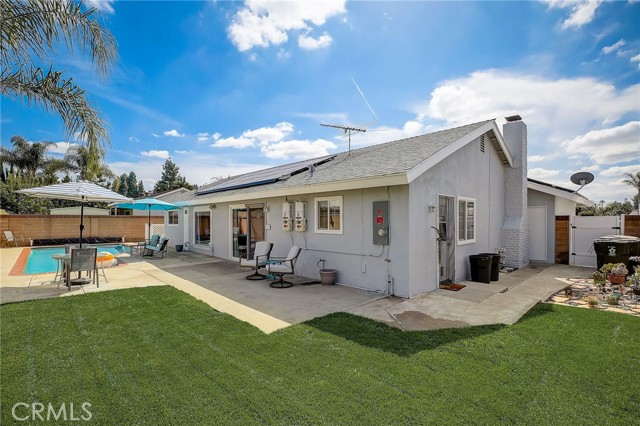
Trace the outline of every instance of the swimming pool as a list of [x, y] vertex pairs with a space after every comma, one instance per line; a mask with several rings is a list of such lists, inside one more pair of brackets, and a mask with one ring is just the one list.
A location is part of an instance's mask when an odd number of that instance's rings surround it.
[[[23, 271], [24, 274], [36, 274], [56, 272], [57, 261], [51, 257], [56, 254], [64, 254], [65, 251], [64, 247], [54, 247], [50, 248], [32, 248]], [[106, 252], [116, 255], [125, 253], [129, 253], [129, 248], [121, 245], [102, 245], [97, 247], [97, 253]]]

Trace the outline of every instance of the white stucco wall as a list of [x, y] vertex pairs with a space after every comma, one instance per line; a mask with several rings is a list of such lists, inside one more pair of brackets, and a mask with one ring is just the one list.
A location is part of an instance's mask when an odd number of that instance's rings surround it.
[[[291, 202], [299, 201], [307, 203], [307, 232], [282, 231], [282, 207], [285, 197], [257, 198], [231, 203], [216, 203], [216, 208], [212, 210], [212, 232], [213, 256], [227, 259], [231, 258], [231, 237], [230, 206], [257, 203], [266, 203], [268, 207], [266, 214], [266, 239], [274, 244], [272, 256], [285, 256], [293, 244], [303, 249], [296, 266], [296, 274], [314, 279], [320, 279], [317, 264], [320, 259], [325, 259], [325, 268], [338, 270], [337, 283], [380, 292], [390, 292], [403, 297], [409, 297], [408, 252], [409, 231], [408, 202], [408, 185], [389, 187], [292, 196], [287, 199]], [[314, 197], [343, 196], [343, 234], [328, 234], [314, 233], [315, 210]], [[373, 245], [372, 202], [390, 201], [390, 246]], [[195, 211], [209, 211], [208, 205], [188, 208], [188, 235], [194, 235], [193, 218]], [[196, 246], [191, 245], [190, 249], [201, 253], [210, 254]], [[175, 232], [182, 232], [184, 220]]]
[[438, 195], [456, 196], [456, 234], [458, 230], [457, 215], [457, 197], [471, 198], [476, 200], [476, 242], [468, 244], [456, 244], [455, 276], [457, 280], [469, 279], [470, 275], [468, 256], [482, 252], [492, 252], [501, 247], [502, 237], [502, 228], [505, 212], [505, 168], [488, 138], [485, 140], [485, 153], [481, 152], [478, 138], [429, 170], [409, 185], [409, 219], [410, 223], [409, 244], [410, 248], [409, 263], [409, 272], [411, 285], [409, 297], [435, 290], [438, 284], [436, 235], [431, 226], [438, 226], [438, 211], [429, 212], [428, 205], [432, 203], [438, 205]]
[[546, 221], [547, 229], [547, 257], [546, 261], [549, 263], [554, 263], [555, 259], [555, 216], [557, 215], [555, 208], [556, 201], [558, 197], [538, 191], [532, 189], [528, 189], [528, 207], [542, 206], [546, 207], [547, 215]]
[[574, 216], [576, 215], [576, 202], [559, 197], [555, 197], [555, 215], [559, 215]]

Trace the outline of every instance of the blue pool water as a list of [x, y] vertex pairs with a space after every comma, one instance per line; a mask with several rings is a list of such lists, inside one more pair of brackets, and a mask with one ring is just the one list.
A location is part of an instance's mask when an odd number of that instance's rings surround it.
[[[32, 248], [23, 272], [25, 274], [35, 274], [55, 272], [57, 267], [57, 261], [51, 257], [52, 255], [59, 254], [64, 254], [64, 247], [56, 247], [52, 248]], [[106, 245], [104, 246], [97, 246], [97, 252], [107, 252], [116, 255], [125, 253], [129, 253], [128, 248], [121, 245]]]

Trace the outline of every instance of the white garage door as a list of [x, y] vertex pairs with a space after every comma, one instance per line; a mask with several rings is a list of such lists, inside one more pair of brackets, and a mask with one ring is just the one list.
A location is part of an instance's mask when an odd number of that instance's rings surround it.
[[528, 208], [529, 238], [530, 248], [529, 246], [530, 260], [535, 261], [547, 261], [547, 206], [533, 206]]

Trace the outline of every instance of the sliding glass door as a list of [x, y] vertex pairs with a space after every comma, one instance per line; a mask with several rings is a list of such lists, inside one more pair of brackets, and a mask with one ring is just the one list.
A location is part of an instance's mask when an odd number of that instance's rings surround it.
[[251, 204], [253, 205], [235, 206], [231, 206], [231, 258], [252, 258], [256, 242], [265, 240], [265, 226], [266, 222], [263, 204]]

